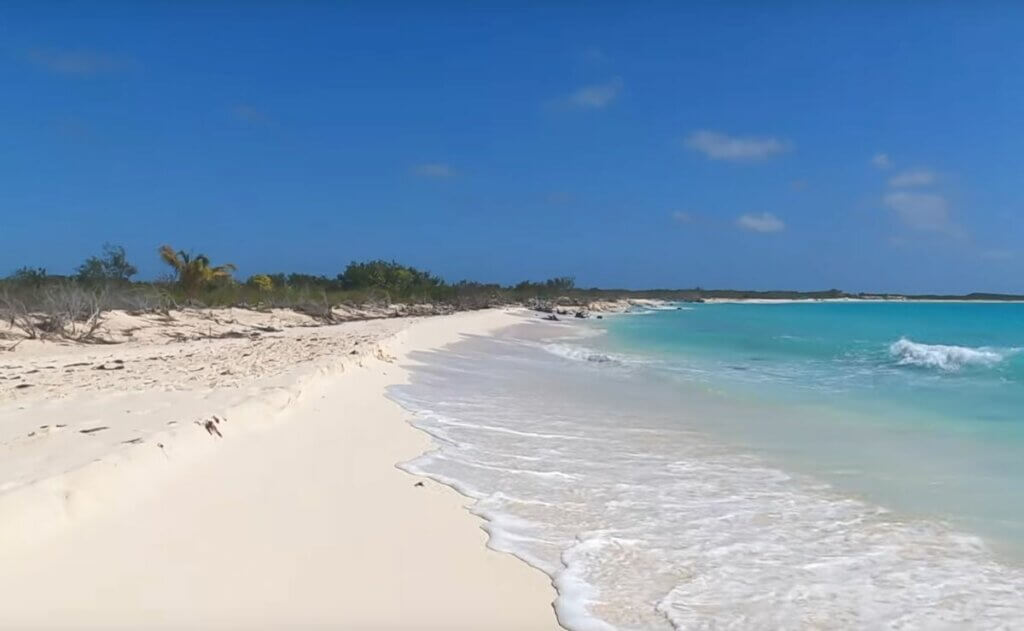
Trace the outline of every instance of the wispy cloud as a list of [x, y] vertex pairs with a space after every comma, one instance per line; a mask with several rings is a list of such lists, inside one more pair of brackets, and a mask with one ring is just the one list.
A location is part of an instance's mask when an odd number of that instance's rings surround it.
[[957, 237], [965, 236], [964, 230], [951, 219], [948, 201], [942, 196], [937, 194], [902, 191], [887, 193], [883, 198], [884, 205], [893, 211], [905, 225], [915, 230], [927, 232], [935, 232]]
[[907, 188], [927, 186], [933, 183], [936, 179], [936, 175], [931, 171], [927, 169], [911, 169], [897, 174], [889, 179], [889, 186], [895, 188]]
[[233, 115], [238, 119], [244, 122], [252, 124], [266, 124], [270, 122], [269, 116], [263, 111], [251, 105], [237, 105], [232, 108]]
[[425, 163], [417, 165], [412, 168], [412, 172], [416, 175], [424, 177], [439, 178], [448, 178], [456, 175], [456, 171], [449, 165], [445, 163]]
[[887, 169], [891, 167], [892, 163], [890, 157], [887, 153], [880, 153], [875, 154], [871, 159], [871, 164], [877, 168], [882, 169]]
[[771, 156], [789, 151], [792, 145], [787, 141], [772, 137], [735, 137], [709, 130], [696, 130], [684, 141], [687, 147], [705, 154], [708, 158], [716, 160], [739, 161], [751, 161], [765, 159]]
[[25, 57], [28, 61], [40, 68], [58, 74], [83, 77], [114, 73], [132, 69], [139, 65], [133, 59], [87, 50], [66, 50], [39, 48], [27, 50]]
[[774, 233], [783, 231], [785, 228], [785, 223], [779, 218], [772, 213], [764, 212], [759, 214], [755, 213], [742, 215], [735, 220], [735, 225], [739, 228], [744, 230], [762, 233]]
[[674, 211], [671, 215], [672, 220], [677, 223], [684, 224], [688, 224], [693, 222], [695, 218], [691, 213], [683, 211]]
[[620, 94], [624, 85], [621, 78], [616, 77], [606, 82], [584, 86], [571, 93], [565, 100], [565, 104], [573, 108], [586, 109], [603, 109], [612, 103]]

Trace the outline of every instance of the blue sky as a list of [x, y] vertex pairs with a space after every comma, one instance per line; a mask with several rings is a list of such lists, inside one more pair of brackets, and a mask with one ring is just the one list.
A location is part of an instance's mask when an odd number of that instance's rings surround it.
[[1024, 77], [1023, 8], [1012, 4], [880, 3], [635, 3], [564, 3], [558, 8], [513, 8], [477, 3], [196, 3], [33, 3], [0, 6], [0, 273], [27, 264], [66, 274], [105, 242], [122, 243], [147, 278], [162, 272], [155, 249], [164, 242], [238, 264], [241, 275], [280, 270], [335, 274], [352, 258], [395, 258], [457, 280], [468, 277], [505, 283], [571, 273], [583, 286], [634, 287], [840, 288], [853, 290], [1024, 292]]

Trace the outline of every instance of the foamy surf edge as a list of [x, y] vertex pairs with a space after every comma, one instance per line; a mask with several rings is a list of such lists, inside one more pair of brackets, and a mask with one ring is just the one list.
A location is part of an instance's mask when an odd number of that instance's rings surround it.
[[[980, 619], [985, 611], [997, 612], [984, 620], [996, 624], [1019, 615], [1015, 604], [1000, 595], [1015, 593], [1024, 578], [1014, 568], [997, 564], [982, 538], [955, 530], [940, 521], [908, 518], [831, 489], [815, 480], [790, 475], [751, 457], [720, 452], [714, 442], [682, 441], [660, 454], [653, 443], [630, 451], [628, 433], [602, 438], [601, 431], [618, 432], [619, 426], [600, 424], [600, 415], [586, 414], [585, 397], [560, 409], [566, 397], [557, 387], [549, 403], [518, 412], [516, 402], [530, 402], [539, 390], [503, 398], [499, 405], [482, 393], [496, 392], [512, 376], [550, 371], [550, 382], [580, 371], [531, 351], [529, 369], [518, 354], [507, 364], [511, 372], [482, 388], [462, 390], [465, 374], [490, 375], [503, 372], [496, 360], [507, 356], [504, 345], [500, 355], [480, 354], [473, 370], [467, 370], [470, 352], [449, 357], [452, 391], [435, 381], [391, 392], [393, 398], [416, 415], [422, 429], [442, 438], [440, 453], [405, 465], [417, 473], [441, 481], [478, 501], [469, 510], [485, 519], [489, 547], [512, 555], [549, 574], [558, 593], [554, 606], [561, 624], [576, 631], [622, 628], [696, 628], [711, 617], [729, 628], [797, 627], [809, 620], [825, 628], [867, 628], [869, 620], [909, 620], [925, 629]], [[544, 345], [531, 340], [517, 340], [527, 347], [599, 370], [585, 373], [621, 377], [625, 370], [602, 370], [612, 357], [587, 348]], [[531, 508], [539, 503], [568, 513], [578, 497], [599, 498], [594, 507], [606, 521], [575, 531], [582, 521], [554, 522], [544, 516], [554, 514]], [[644, 622], [657, 618], [657, 626], [626, 624], [608, 614], [632, 615], [643, 608], [608, 609], [628, 587], [638, 588], [636, 603], [651, 605]], [[660, 564], [700, 570], [669, 577], [674, 582], [653, 597], [643, 595]], [[629, 468], [617, 470], [600, 486], [609, 466], [635, 454], [638, 477], [630, 483]], [[758, 597], [766, 584], [779, 587], [778, 601], [762, 607]], [[631, 504], [642, 510], [637, 518], [614, 522], [608, 511], [629, 512]], [[879, 607], [854, 611], [830, 604], [844, 599]], [[628, 564], [642, 553], [649, 562], [630, 576]], [[878, 363], [885, 343], [871, 346], [871, 362]], [[645, 524], [663, 520], [665, 531], [643, 531]], [[554, 464], [573, 467], [554, 477], [549, 469]], [[693, 543], [678, 546], [680, 533], [687, 533]], [[949, 607], [950, 601], [967, 597], [967, 605]], [[544, 551], [557, 542], [557, 556]]]

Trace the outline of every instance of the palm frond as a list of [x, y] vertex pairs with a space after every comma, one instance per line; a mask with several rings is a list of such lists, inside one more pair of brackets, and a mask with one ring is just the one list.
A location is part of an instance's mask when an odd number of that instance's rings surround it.
[[179, 256], [180, 253], [176, 253], [170, 245], [163, 245], [159, 250], [159, 255], [164, 262], [176, 270], [180, 272], [184, 264], [183, 260]]

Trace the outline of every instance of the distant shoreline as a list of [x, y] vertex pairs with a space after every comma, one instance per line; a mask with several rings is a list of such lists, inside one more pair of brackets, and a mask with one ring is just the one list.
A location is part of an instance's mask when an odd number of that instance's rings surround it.
[[769, 298], [707, 298], [702, 301], [706, 303], [740, 303], [763, 304], [810, 303], [903, 303], [907, 302], [920, 303], [963, 303], [986, 304], [1017, 303], [1024, 302], [1024, 297], [1000, 299], [941, 298], [891, 297], [881, 298], [782, 298], [777, 299]]

